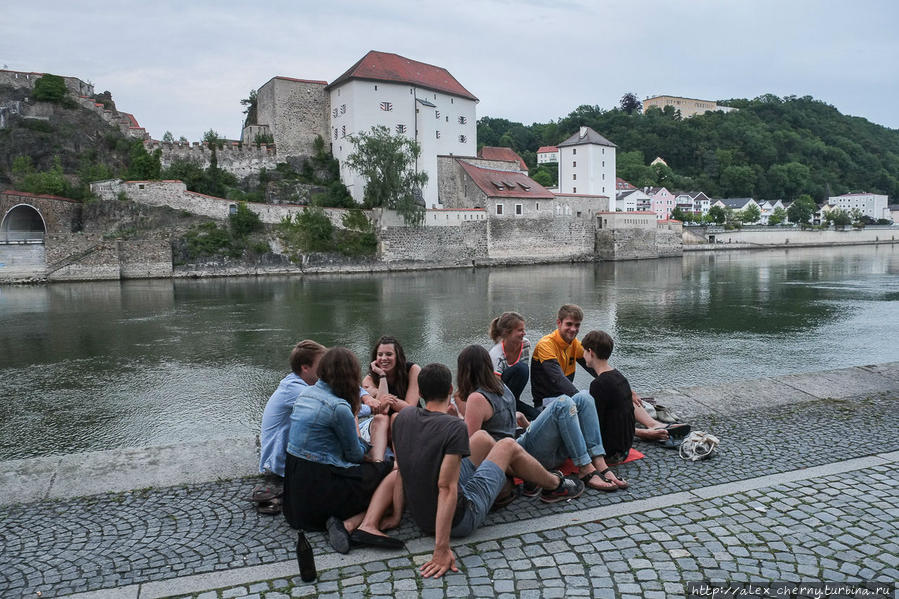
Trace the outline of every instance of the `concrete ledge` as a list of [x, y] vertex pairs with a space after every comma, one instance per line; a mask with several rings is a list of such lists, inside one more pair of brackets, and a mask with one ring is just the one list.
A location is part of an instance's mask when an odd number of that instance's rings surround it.
[[[254, 436], [239, 438], [141, 448], [132, 448], [0, 462], [0, 506], [51, 499], [59, 499], [133, 490], [149, 487], [163, 487], [253, 476], [257, 475], [258, 452]], [[751, 410], [825, 399], [844, 399], [868, 394], [896, 392], [899, 388], [899, 361], [812, 373], [731, 382], [714, 385], [667, 389], [654, 394], [657, 400], [688, 420], [708, 413], [729, 415]]]

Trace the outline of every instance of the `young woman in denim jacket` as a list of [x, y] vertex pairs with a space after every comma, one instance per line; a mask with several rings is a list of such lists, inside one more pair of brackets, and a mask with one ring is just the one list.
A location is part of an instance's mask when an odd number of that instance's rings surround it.
[[[394, 506], [393, 516], [389, 521], [381, 522], [381, 517], [388, 511], [393, 500], [397, 477], [393, 470], [393, 460], [385, 461], [383, 448], [375, 454], [366, 442], [359, 438], [356, 418], [359, 408], [360, 367], [355, 355], [346, 348], [336, 347], [326, 352], [318, 366], [319, 381], [300, 394], [292, 413], [285, 469], [284, 513], [291, 527], [320, 530], [327, 526], [332, 543], [339, 552], [348, 552], [350, 532], [358, 529], [368, 535], [390, 540], [380, 532], [380, 528], [398, 525], [403, 506]], [[386, 420], [387, 416], [379, 415], [374, 417]]]

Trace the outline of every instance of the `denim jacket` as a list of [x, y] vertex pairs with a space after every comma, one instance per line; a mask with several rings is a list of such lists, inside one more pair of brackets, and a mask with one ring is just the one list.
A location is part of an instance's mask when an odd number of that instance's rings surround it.
[[355, 466], [362, 462], [367, 446], [358, 436], [354, 417], [349, 403], [333, 393], [329, 385], [320, 379], [316, 384], [303, 390], [295, 404], [290, 418], [291, 422], [287, 450], [292, 455], [306, 460], [345, 468]]

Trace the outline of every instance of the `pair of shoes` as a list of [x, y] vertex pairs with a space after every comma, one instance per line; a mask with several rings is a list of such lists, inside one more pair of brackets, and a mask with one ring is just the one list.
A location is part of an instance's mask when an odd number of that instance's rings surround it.
[[[595, 470], [581, 477], [580, 480], [584, 483], [585, 487], [606, 492], [613, 492], [618, 490], [618, 485], [604, 475], [604, 474], [610, 470], [608, 468], [602, 473]], [[597, 478], [603, 483], [606, 483], [605, 486], [594, 486], [593, 480]]]
[[599, 475], [602, 479], [615, 484], [618, 489], [626, 489], [629, 487], [629, 483], [626, 480], [622, 479], [616, 475], [616, 480], [609, 479], [606, 475], [612, 471], [608, 467], [599, 473]]
[[560, 477], [560, 482], [557, 488], [552, 490], [548, 490], [544, 489], [541, 493], [540, 500], [546, 503], [552, 503], [577, 498], [584, 492], [585, 487], [583, 482], [576, 478], [562, 476], [561, 473], [553, 473]]
[[326, 527], [329, 543], [334, 550], [342, 554], [347, 554], [350, 549], [350, 534], [348, 533], [341, 520], [331, 515], [326, 522]]
[[279, 497], [275, 497], [270, 500], [263, 502], [257, 502], [256, 507], [257, 514], [276, 515], [282, 513], [282, 499]]
[[363, 546], [386, 549], [396, 550], [406, 548], [403, 541], [384, 535], [377, 535], [356, 529], [349, 537], [353, 544]]
[[661, 405], [656, 405], [656, 414], [655, 419], [661, 422], [666, 423], [677, 423], [681, 420], [679, 416], [666, 407]]

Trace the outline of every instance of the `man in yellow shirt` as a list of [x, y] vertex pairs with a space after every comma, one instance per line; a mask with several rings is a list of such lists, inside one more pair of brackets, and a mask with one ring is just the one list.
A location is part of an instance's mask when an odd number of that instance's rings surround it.
[[584, 314], [579, 305], [567, 304], [559, 308], [556, 330], [540, 339], [534, 350], [531, 361], [531, 380], [532, 394], [535, 407], [541, 407], [544, 399], [557, 397], [563, 395], [574, 396], [578, 391], [573, 382], [577, 363], [581, 364], [592, 376], [596, 376], [595, 372], [586, 365], [583, 356], [584, 350], [577, 337]]

